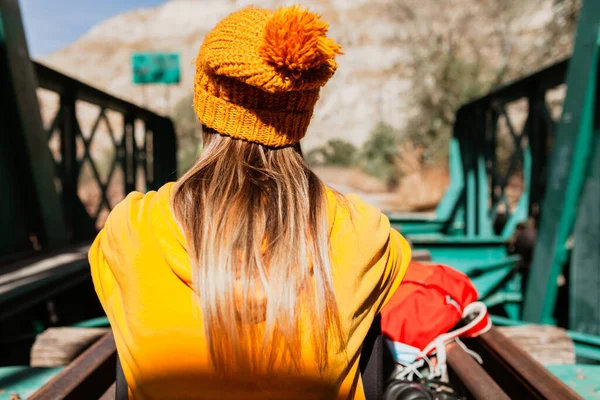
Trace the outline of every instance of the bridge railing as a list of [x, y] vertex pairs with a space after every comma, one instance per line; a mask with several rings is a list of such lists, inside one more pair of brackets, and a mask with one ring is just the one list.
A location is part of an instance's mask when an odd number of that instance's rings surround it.
[[486, 95], [464, 104], [457, 112], [449, 153], [450, 185], [438, 207], [435, 219], [404, 218], [392, 218], [392, 222], [408, 235], [427, 233], [443, 233], [450, 235], [506, 240], [512, 236], [517, 225], [531, 217], [538, 218], [541, 199], [545, 189], [548, 164], [556, 125], [560, 117], [564, 98], [566, 73], [570, 60], [566, 59], [520, 79], [496, 88]]
[[545, 189], [548, 163], [556, 122], [560, 117], [564, 91], [565, 77], [569, 60], [564, 60], [528, 76], [497, 88], [486, 95], [465, 104], [458, 110], [450, 150], [450, 165], [451, 179], [450, 186], [437, 211], [438, 219], [443, 220], [446, 227], [462, 227], [458, 234], [470, 237], [509, 239], [518, 224], [531, 216], [538, 218], [540, 202]]
[[465, 187], [464, 204], [466, 236], [499, 236], [506, 241], [513, 234], [517, 225], [531, 217], [538, 218], [540, 203], [545, 190], [548, 171], [548, 163], [557, 121], [560, 117], [565, 83], [568, 60], [563, 60], [544, 69], [494, 90], [487, 95], [462, 106], [457, 115], [456, 134], [461, 146]]
[[569, 60], [564, 60], [528, 76], [494, 89], [488, 94], [463, 105], [457, 112], [449, 153], [450, 185], [436, 211], [436, 218], [432, 220], [390, 220], [412, 240], [415, 249], [430, 251], [433, 261], [451, 265], [470, 276], [481, 297], [490, 307], [497, 306], [513, 318], [519, 318], [521, 312], [522, 284], [525, 274], [524, 266], [530, 262], [534, 243], [521, 240], [514, 247], [516, 254], [510, 254], [509, 242], [516, 236], [526, 237], [528, 230], [518, 235], [518, 225], [531, 219], [532, 231], [539, 221], [541, 205], [546, 190], [551, 156], [557, 121], [561, 115], [566, 89], [565, 80]]
[[44, 127], [55, 164], [55, 186], [62, 200], [69, 240], [75, 242], [91, 238], [97, 229], [101, 227], [110, 210], [128, 193], [134, 190], [146, 191], [156, 189], [176, 175], [176, 138], [174, 128], [170, 119], [113, 96], [38, 63], [33, 63], [42, 94], [38, 93], [43, 111], [49, 111], [53, 99], [56, 104], [52, 113], [45, 112], [47, 122]]

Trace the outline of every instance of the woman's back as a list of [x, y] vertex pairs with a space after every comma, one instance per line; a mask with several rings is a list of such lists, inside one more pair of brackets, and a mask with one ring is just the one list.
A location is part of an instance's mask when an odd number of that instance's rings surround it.
[[207, 36], [197, 59], [194, 108], [204, 127], [204, 150], [196, 163], [180, 180], [146, 195], [135, 192], [115, 208], [90, 250], [90, 261], [95, 287], [112, 326], [125, 375], [134, 398], [246, 399], [287, 398], [361, 398], [363, 394], [358, 369], [360, 347], [374, 317], [401, 281], [411, 253], [404, 239], [391, 228], [386, 217], [354, 196], [340, 196], [324, 185], [304, 162], [297, 144], [306, 132], [321, 87], [334, 74], [339, 46], [325, 35], [328, 27], [318, 16], [294, 6], [273, 12], [249, 7], [226, 18]]
[[[189, 398], [194, 399], [311, 399], [322, 399], [338, 398], [362, 398], [362, 386], [358, 371], [358, 358], [363, 340], [375, 316], [399, 284], [410, 259], [410, 249], [404, 239], [390, 227], [387, 218], [356, 196], [347, 196], [344, 203], [331, 191], [327, 191], [328, 213], [331, 223], [332, 275], [346, 349], [344, 353], [330, 354], [329, 367], [321, 376], [316, 365], [307, 367], [299, 377], [295, 370], [276, 370], [259, 381], [240, 372], [232, 379], [223, 378], [213, 370], [197, 299], [192, 289], [192, 272], [185, 238], [171, 213], [170, 200], [174, 184], [168, 184], [160, 190], [146, 195], [134, 193], [116, 207], [89, 253], [93, 279], [99, 297], [111, 322], [124, 371], [131, 390], [137, 399]], [[316, 321], [303, 321], [304, 332], [317, 328]]]

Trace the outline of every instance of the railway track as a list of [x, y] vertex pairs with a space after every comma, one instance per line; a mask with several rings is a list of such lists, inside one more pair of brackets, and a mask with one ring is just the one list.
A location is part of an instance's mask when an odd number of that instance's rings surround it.
[[[533, 399], [555, 399], [562, 400], [581, 399], [581, 397], [493, 327], [489, 332], [476, 339], [468, 340], [467, 345], [481, 356], [484, 361], [481, 365], [456, 344], [449, 344], [447, 352], [451, 381], [464, 389], [469, 398], [477, 400]], [[62, 400], [89, 399], [114, 400], [115, 396], [116, 350], [112, 333], [108, 333], [98, 341], [32, 396], [30, 400]]]
[[583, 399], [579, 395], [496, 329], [492, 329], [478, 338], [465, 341], [468, 347], [480, 355], [483, 361], [481, 365], [456, 344], [448, 345], [448, 364], [454, 376], [464, 387], [472, 399], [554, 399], [552, 400]]

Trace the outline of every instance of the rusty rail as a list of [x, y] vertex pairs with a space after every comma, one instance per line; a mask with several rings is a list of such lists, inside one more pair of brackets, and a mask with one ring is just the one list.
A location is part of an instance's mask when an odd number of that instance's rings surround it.
[[467, 344], [469, 348], [477, 352], [483, 359], [483, 367], [506, 392], [513, 399], [540, 399], [573, 400], [582, 398], [565, 384], [504, 335], [494, 328], [491, 330], [475, 340], [471, 340]]
[[109, 388], [102, 396], [99, 400], [115, 400], [116, 392], [116, 383], [113, 383]]
[[109, 398], [110, 392], [107, 392], [115, 380], [116, 348], [112, 332], [107, 334], [100, 339], [33, 395], [28, 400], [68, 400]]
[[510, 398], [483, 368], [468, 354], [456, 343], [451, 343], [447, 349], [447, 359], [450, 370], [462, 384], [475, 400], [510, 400]]

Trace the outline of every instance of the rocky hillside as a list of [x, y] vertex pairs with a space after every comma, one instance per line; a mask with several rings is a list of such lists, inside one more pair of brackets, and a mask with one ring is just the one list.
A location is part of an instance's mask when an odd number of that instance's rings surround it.
[[[503, 78], [510, 76], [506, 71], [520, 72], [531, 54], [541, 52], [546, 45], [548, 27], [554, 18], [553, 0], [447, 0], [441, 1], [428, 0], [302, 0], [302, 4], [322, 14], [331, 25], [330, 34], [344, 47], [345, 55], [339, 58], [340, 67], [335, 77], [324, 90], [304, 145], [309, 148], [323, 143], [333, 137], [339, 137], [358, 145], [362, 144], [378, 121], [384, 121], [397, 128], [402, 128], [410, 115], [418, 111], [412, 101], [419, 83], [426, 82], [435, 86], [422, 62], [435, 49], [442, 51], [452, 41], [460, 43], [462, 57], [479, 59], [489, 71], [503, 70]], [[160, 7], [129, 12], [110, 19], [96, 26], [79, 40], [61, 51], [39, 60], [54, 68], [123, 98], [164, 113], [170, 112], [178, 101], [191, 94], [195, 57], [206, 33], [224, 16], [251, 3], [260, 6], [273, 8], [290, 2], [275, 0], [178, 0], [167, 2]], [[164, 87], [148, 87], [145, 91], [131, 84], [130, 52], [160, 50], [181, 52], [183, 82], [179, 86], [171, 88], [167, 98]], [[474, 56], [472, 48], [482, 49]]]
[[[372, 179], [372, 168], [358, 166], [319, 165], [316, 171], [325, 182], [344, 191], [361, 193], [385, 210], [424, 210], [433, 208], [441, 197], [448, 182], [444, 159], [455, 111], [460, 104], [498, 84], [536, 70], [570, 54], [580, 0], [300, 0], [301, 5], [319, 13], [331, 24], [330, 35], [343, 46], [344, 55], [339, 57], [339, 70], [323, 91], [303, 147], [307, 152], [319, 150], [332, 139], [339, 139], [360, 149], [372, 147], [368, 139], [377, 137], [375, 127], [387, 126], [395, 139], [370, 153], [394, 155], [388, 170], [399, 177], [394, 185], [388, 185], [389, 177]], [[112, 94], [164, 114], [170, 114], [178, 121], [180, 172], [195, 160], [198, 130], [191, 102], [194, 60], [205, 36], [218, 21], [230, 13], [251, 4], [272, 9], [292, 2], [283, 0], [171, 0], [156, 8], [137, 10], [116, 16], [96, 26], [72, 45], [39, 61]], [[164, 86], [140, 88], [132, 84], [130, 58], [133, 51], [175, 51], [181, 54], [183, 79], [180, 85], [169, 88], [168, 97]], [[101, 124], [91, 146], [91, 155], [98, 165], [102, 179], [106, 182], [114, 150], [106, 127]], [[89, 165], [84, 164], [80, 176], [79, 194], [91, 214], [99, 207], [101, 195]], [[78, 101], [78, 119], [84, 135], [88, 135], [99, 111], [96, 107]], [[57, 95], [39, 90], [43, 117], [48, 126], [58, 108]], [[122, 197], [122, 172], [117, 169], [109, 185], [109, 202], [114, 206]], [[108, 118], [117, 137], [122, 131], [122, 118], [109, 112]], [[55, 157], [59, 157], [58, 134], [49, 141]], [[523, 123], [525, 112], [517, 106], [516, 124]], [[109, 210], [104, 208], [101, 212], [100, 226]]]

